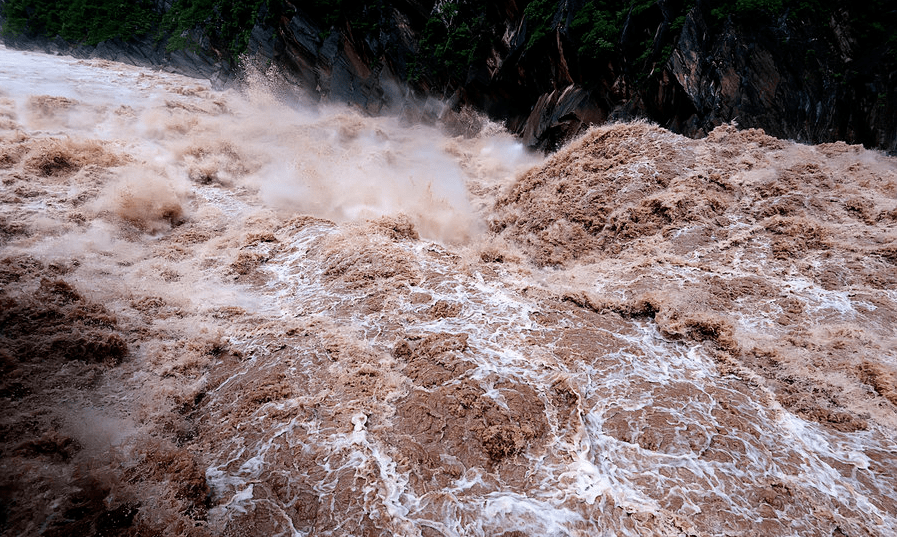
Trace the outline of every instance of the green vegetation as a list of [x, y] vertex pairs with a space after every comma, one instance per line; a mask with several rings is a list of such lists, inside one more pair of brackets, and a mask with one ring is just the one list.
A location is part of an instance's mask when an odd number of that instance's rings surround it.
[[603, 56], [607, 56], [615, 51], [620, 38], [621, 22], [624, 14], [621, 10], [621, 2], [613, 2], [604, 0], [586, 2], [574, 19], [571, 25], [571, 30], [580, 43], [578, 51], [581, 58], [588, 60], [597, 60]]
[[67, 41], [92, 45], [114, 38], [126, 40], [137, 36], [149, 34], [158, 23], [159, 15], [154, 9], [152, 0], [142, 0], [127, 2], [119, 0], [77, 0], [69, 1], [39, 0], [8, 0], [3, 4], [4, 32], [14, 34], [26, 33], [51, 37], [59, 36]]
[[555, 29], [552, 25], [558, 8], [558, 2], [554, 0], [534, 0], [524, 9], [524, 16], [527, 21], [527, 32], [529, 36], [526, 46], [527, 49], [531, 48], [538, 42]]
[[[610, 61], [624, 59], [626, 64], [640, 73], [639, 78], [651, 71], [656, 61], [664, 61], [670, 56], [675, 41], [684, 25], [686, 14], [696, 3], [692, 0], [667, 3], [665, 9], [672, 11], [675, 18], [668, 20], [669, 15], [660, 9], [656, 0], [587, 0], [573, 15], [567, 32], [576, 46], [579, 59], [586, 64], [601, 64]], [[554, 31], [557, 26], [569, 20], [566, 13], [558, 12], [560, 3], [549, 0], [534, 0], [525, 9], [528, 37], [526, 48], [529, 49]], [[623, 30], [627, 20], [639, 22], [631, 26], [648, 30], [630, 35], [627, 43], [623, 43]], [[657, 34], [657, 30], [663, 22], [666, 26], [664, 32]], [[659, 34], [660, 40], [655, 42]]]
[[[277, 20], [302, 12], [318, 24], [324, 38], [332, 31], [344, 32], [373, 64], [384, 54], [382, 34], [393, 30], [393, 8], [408, 9], [390, 0], [306, 0], [302, 2], [279, 0], [175, 0], [164, 13], [158, 0], [4, 0], [0, 0], [4, 33], [59, 37], [70, 42], [92, 45], [108, 40], [154, 36], [170, 50], [197, 48], [203, 41], [233, 60], [246, 50], [252, 28], [260, 22], [275, 26]], [[661, 8], [657, 0], [587, 0], [571, 4], [580, 6], [575, 12], [567, 12], [571, 3], [554, 0], [532, 0], [522, 3], [527, 32], [524, 50], [532, 50], [560, 29], [575, 48], [580, 64], [587, 70], [614, 63], [641, 81], [660, 63], [668, 59], [696, 0], [668, 0]], [[717, 0], [707, 14], [712, 27], [719, 28], [725, 23], [748, 26], [754, 31], [772, 32], [785, 45], [795, 32], [781, 33], [782, 22], [793, 28], [830, 28], [829, 46], [800, 52], [808, 64], [830, 64], [830, 52], [848, 41], [855, 50], [884, 52], [873, 60], [897, 64], [897, 11], [892, 0], [873, 0], [847, 5], [839, 0]], [[415, 23], [419, 36], [416, 55], [408, 63], [408, 76], [413, 82], [424, 78], [462, 85], [470, 69], [484, 64], [493, 45], [499, 47], [503, 28], [494, 4], [473, 0], [439, 0], [428, 17]]]
[[93, 45], [112, 39], [126, 40], [154, 34], [160, 39], [166, 39], [168, 51], [195, 47], [194, 36], [206, 36], [215, 45], [224, 48], [234, 58], [246, 49], [251, 30], [263, 8], [270, 14], [281, 8], [282, 0], [176, 0], [167, 13], [159, 13], [153, 0], [141, 0], [126, 2], [119, 0], [79, 0], [69, 1], [47, 0], [6, 0], [1, 9], [5, 21], [3, 32], [10, 34], [40, 35], [53, 38], [57, 36], [69, 42]]
[[[665, 62], [672, 54], [673, 46], [682, 30], [688, 13], [695, 5], [694, 0], [666, 3], [666, 12], [662, 11], [655, 0], [590, 0], [585, 2], [573, 19], [569, 29], [574, 42], [578, 44], [578, 56], [583, 63], [593, 64], [616, 60], [624, 63], [638, 81], [647, 77], [657, 63]], [[624, 44], [623, 28], [629, 20], [631, 27], [640, 29], [627, 36]]]
[[425, 24], [419, 44], [419, 52], [410, 68], [410, 77], [414, 82], [423, 76], [444, 75], [457, 82], [463, 82], [470, 66], [480, 63], [488, 53], [490, 34], [482, 2], [460, 0], [444, 2], [436, 7]]
[[233, 58], [244, 52], [247, 47], [251, 30], [255, 24], [263, 4], [270, 10], [273, 6], [271, 0], [254, 0], [246, 2], [237, 0], [176, 0], [169, 11], [162, 16], [161, 27], [162, 31], [170, 35], [166, 47], [169, 51], [196, 47], [191, 32], [198, 29], [207, 37], [215, 43], [226, 47]]

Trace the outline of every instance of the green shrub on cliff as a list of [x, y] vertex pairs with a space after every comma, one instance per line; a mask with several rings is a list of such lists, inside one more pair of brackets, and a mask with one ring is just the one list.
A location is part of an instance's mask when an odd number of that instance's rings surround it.
[[444, 76], [463, 83], [469, 68], [485, 59], [489, 49], [489, 33], [484, 6], [479, 2], [461, 0], [444, 2], [435, 6], [425, 25], [418, 44], [418, 54], [410, 68], [410, 79], [415, 81], [423, 76], [431, 75]]
[[280, 7], [280, 0], [253, 0], [249, 1], [231, 0], [176, 0], [170, 9], [162, 17], [162, 30], [170, 35], [166, 47], [168, 51], [198, 46], [194, 39], [197, 33], [209, 39], [214, 45], [226, 48], [230, 56], [235, 58], [247, 48], [251, 31], [264, 7], [267, 13], [272, 13]]
[[551, 26], [559, 7], [557, 0], [534, 0], [527, 5], [524, 11], [524, 17], [527, 22], [527, 28], [528, 38], [526, 46], [527, 49], [531, 48], [548, 34], [555, 29]]
[[[96, 44], [107, 40], [154, 36], [170, 50], [198, 47], [233, 60], [246, 49], [255, 24], [267, 24], [274, 35], [278, 24], [298, 13], [325, 32], [336, 31], [350, 38], [368, 62], [377, 63], [385, 52], [381, 47], [397, 47], [395, 33], [396, 13], [409, 13], [410, 31], [406, 36], [419, 36], [416, 43], [404, 43], [415, 52], [406, 69], [409, 80], [442, 85], [464, 84], [468, 76], [483, 68], [491, 50], [502, 51], [506, 16], [525, 26], [524, 50], [534, 61], [552, 47], [555, 31], [560, 30], [567, 54], [575, 50], [575, 64], [598, 77], [608, 65], [642, 82], [670, 57], [694, 0], [581, 0], [573, 3], [556, 0], [529, 0], [509, 6], [502, 3], [471, 0], [443, 0], [420, 3], [394, 2], [390, 0], [307, 0], [300, 2], [281, 0], [135, 0], [127, 3], [122, 0], [0, 0], [4, 33], [61, 38], [74, 43]], [[806, 64], [837, 66], [839, 77], [851, 79], [845, 65], [831, 62], [837, 54], [856, 62], [889, 65], [897, 64], [897, 8], [892, 0], [873, 0], [847, 5], [838, 0], [722, 0], [702, 3], [713, 33], [730, 24], [750, 34], [765, 32], [785, 42], [802, 34], [794, 28], [808, 29], [821, 44]]]
[[6, 0], [2, 5], [5, 33], [62, 38], [68, 42], [92, 45], [111, 39], [127, 40], [156, 33], [159, 39], [167, 40], [166, 47], [168, 51], [198, 46], [197, 39], [201, 36], [208, 38], [214, 47], [223, 49], [228, 56], [236, 57], [246, 49], [251, 31], [263, 11], [268, 14], [277, 13], [284, 3], [280, 0], [176, 0], [165, 14], [158, 11], [157, 3], [151, 0], [124, 1], [120, 0], [75, 0], [66, 2], [55, 0]]
[[583, 7], [576, 15], [571, 25], [571, 30], [580, 43], [578, 50], [580, 57], [593, 60], [614, 52], [619, 41], [621, 29], [621, 20], [624, 14], [620, 10], [622, 3], [603, 0], [585, 2]]
[[140, 0], [132, 2], [124, 2], [120, 0], [75, 0], [66, 2], [53, 0], [7, 0], [3, 4], [4, 32], [10, 34], [40, 35], [52, 38], [58, 36], [70, 42], [94, 45], [100, 42], [116, 38], [127, 40], [133, 37], [149, 34], [158, 23], [159, 17], [151, 0]]

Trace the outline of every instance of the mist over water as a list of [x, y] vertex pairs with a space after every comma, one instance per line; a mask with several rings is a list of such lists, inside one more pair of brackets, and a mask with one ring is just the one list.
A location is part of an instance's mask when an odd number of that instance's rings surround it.
[[205, 82], [104, 61], [83, 61], [0, 49], [0, 400], [3, 404], [0, 531], [5, 535], [547, 535], [891, 535], [897, 532], [897, 167], [893, 158], [844, 144], [803, 146], [723, 125], [704, 140], [690, 140], [641, 123], [598, 127], [549, 158], [534, 156], [494, 124], [467, 139], [393, 117], [370, 118], [337, 106], [313, 107], [272, 91], [257, 72], [240, 91], [213, 92]]

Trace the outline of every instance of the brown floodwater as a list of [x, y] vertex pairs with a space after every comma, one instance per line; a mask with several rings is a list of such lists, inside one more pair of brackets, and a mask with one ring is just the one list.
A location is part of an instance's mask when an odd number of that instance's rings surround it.
[[213, 91], [206, 82], [100, 60], [81, 60], [0, 49], [0, 531], [3, 535], [566, 536], [891, 536], [897, 529], [897, 159], [843, 143], [807, 146], [724, 124], [703, 140], [688, 139], [643, 122], [596, 127], [548, 158], [530, 153], [498, 126], [476, 117], [465, 138], [396, 115], [371, 118], [336, 104], [302, 102], [283, 90], [274, 73], [249, 73], [239, 90]]

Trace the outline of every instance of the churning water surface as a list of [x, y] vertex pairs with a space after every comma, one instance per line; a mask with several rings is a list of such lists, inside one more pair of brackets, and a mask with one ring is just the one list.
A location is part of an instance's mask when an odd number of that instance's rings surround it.
[[213, 91], [206, 82], [100, 60], [87, 61], [0, 49], [0, 357], [2, 361], [2, 530], [5, 535], [121, 534], [208, 535], [610, 536], [697, 535], [892, 535], [897, 533], [897, 341], [897, 164], [892, 158], [844, 144], [805, 146], [724, 125], [702, 140], [689, 140], [642, 122], [595, 128], [551, 157], [536, 157], [495, 125], [465, 139], [394, 117], [367, 117], [341, 106], [307, 104], [266, 89], [264, 74], [250, 75], [241, 90]]

